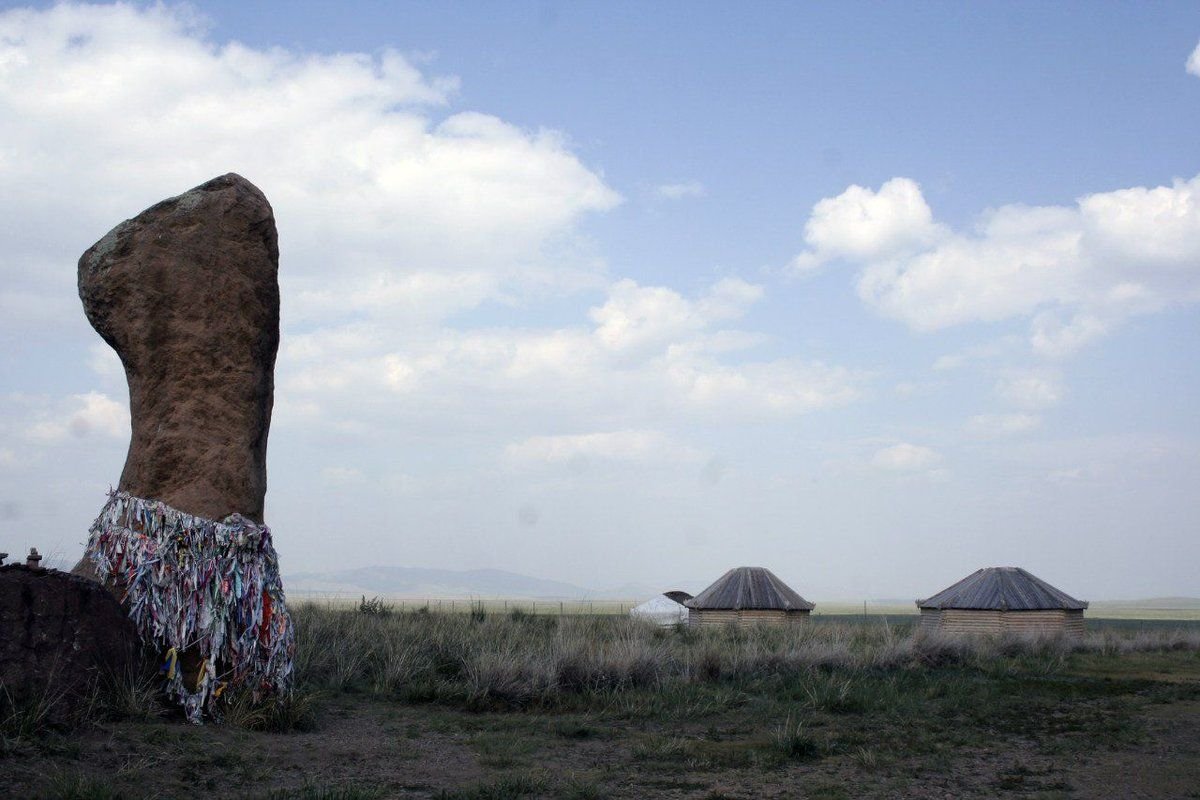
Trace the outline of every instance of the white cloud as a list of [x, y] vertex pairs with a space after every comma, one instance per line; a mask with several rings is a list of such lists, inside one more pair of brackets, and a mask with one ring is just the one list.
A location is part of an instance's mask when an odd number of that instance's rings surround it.
[[1198, 44], [1189, 57], [1186, 66], [1187, 72], [1200, 77], [1200, 44]]
[[939, 454], [927, 447], [902, 442], [897, 444], [879, 449], [872, 458], [872, 464], [878, 468], [891, 471], [908, 472], [928, 469], [941, 460]]
[[854, 184], [836, 197], [823, 199], [815, 205], [805, 226], [804, 239], [809, 249], [795, 258], [790, 268], [797, 273], [808, 272], [833, 259], [868, 260], [921, 249], [940, 238], [943, 232], [933, 221], [932, 212], [922, 195], [918, 184], [908, 178], [894, 178], [881, 186], [878, 192]]
[[931, 331], [974, 320], [994, 321], [1029, 313], [1043, 303], [1064, 300], [1070, 296], [1077, 281], [1077, 260], [1075, 254], [1079, 236], [1067, 228], [1065, 214], [1047, 213], [1047, 209], [1020, 209], [1009, 207], [992, 213], [982, 226], [979, 238], [957, 235], [943, 240], [937, 246], [914, 254], [899, 254], [870, 262], [859, 279], [858, 289], [861, 299], [918, 330]]
[[44, 443], [60, 442], [69, 436], [84, 437], [94, 434], [116, 438], [128, 438], [130, 431], [129, 413], [126, 407], [101, 393], [90, 392], [70, 397], [56, 409], [42, 412], [28, 427], [27, 434], [33, 440]]
[[931, 395], [936, 392], [945, 388], [946, 383], [942, 381], [903, 381], [894, 385], [893, 392], [898, 397], [905, 398], [926, 397]]
[[340, 466], [326, 467], [321, 470], [321, 476], [324, 482], [331, 485], [340, 486], [347, 486], [362, 483], [364, 479], [363, 473], [359, 470], [355, 468]]
[[1047, 480], [1052, 483], [1075, 483], [1085, 479], [1088, 475], [1087, 471], [1082, 468], [1071, 468], [1069, 469], [1059, 469], [1050, 471], [1047, 475]]
[[1056, 312], [1047, 311], [1034, 316], [1031, 325], [1030, 342], [1034, 351], [1041, 355], [1053, 358], [1061, 358], [1075, 352], [1089, 343], [1100, 338], [1108, 332], [1109, 324], [1099, 317], [1089, 313], [1077, 313], [1065, 322]]
[[[0, 270], [0, 328], [30, 337], [71, 327], [69, 363], [91, 364], [75, 380], [91, 382], [115, 399], [119, 367], [85, 324], [74, 287], [78, 254], [119, 221], [161, 199], [231, 170], [260, 185], [274, 206], [280, 234], [283, 324], [272, 435], [272, 520], [298, 537], [290, 547], [300, 554], [314, 518], [339, 525], [343, 512], [361, 518], [359, 549], [381, 558], [486, 562], [520, 557], [505, 539], [450, 537], [452, 547], [377, 551], [370, 508], [317, 503], [321, 481], [394, 505], [398, 493], [412, 497], [413, 530], [473, 530], [472, 515], [535, 501], [549, 520], [586, 496], [533, 496], [559, 476], [494, 469], [497, 454], [512, 452], [513, 465], [574, 463], [576, 457], [610, 465], [632, 484], [642, 466], [664, 465], [662, 483], [637, 487], [649, 495], [674, 482], [692, 492], [707, 455], [680, 430], [702, 429], [720, 442], [746, 420], [776, 419], [844, 405], [858, 397], [865, 376], [800, 356], [784, 343], [767, 356], [750, 349], [767, 340], [745, 320], [764, 293], [761, 286], [733, 277], [703, 285], [643, 285], [609, 273], [580, 224], [622, 199], [559, 132], [526, 128], [460, 107], [453, 80], [440, 79], [395, 53], [324, 55], [215, 42], [176, 8], [60, 6], [0, 13], [0, 209], [9, 236]], [[73, 429], [92, 437], [70, 446], [17, 448], [42, 463], [83, 453], [96, 503], [120, 462], [128, 424], [117, 438], [113, 401], [92, 403], [70, 397], [29, 404], [0, 420], [0, 432], [70, 443]], [[84, 391], [63, 375], [61, 392]], [[87, 493], [54, 489], [59, 496], [80, 498]], [[479, 501], [463, 508], [464, 491]]]
[[660, 363], [672, 398], [676, 396], [685, 408], [735, 418], [762, 414], [797, 414], [845, 405], [858, 398], [860, 378], [844, 368], [831, 367], [820, 362], [805, 362], [795, 359], [782, 359], [766, 362], [723, 365], [685, 348], [675, 348]]
[[1061, 400], [1065, 392], [1061, 380], [1055, 375], [1036, 373], [1013, 374], [1000, 379], [996, 385], [996, 392], [1001, 398], [1018, 407], [1030, 410], [1041, 410], [1057, 405]]
[[664, 287], [643, 287], [628, 279], [619, 282], [611, 288], [608, 300], [604, 305], [591, 310], [589, 316], [597, 324], [596, 337], [606, 347], [613, 350], [625, 350], [641, 345], [658, 345], [683, 333], [700, 329], [706, 323], [696, 312], [693, 304], [671, 289]]
[[644, 287], [629, 279], [619, 281], [610, 288], [608, 300], [601, 306], [591, 310], [589, 316], [597, 325], [595, 336], [608, 349], [623, 351], [645, 346], [660, 346], [687, 333], [702, 330], [715, 322], [739, 318], [763, 293], [762, 288], [735, 278], [726, 278], [713, 285], [697, 300], [691, 302], [667, 287]]
[[[470, 111], [442, 112], [455, 96], [457, 79], [426, 76], [400, 53], [319, 55], [212, 42], [189, 11], [168, 7], [58, 5], [44, 11], [17, 9], [0, 14], [0, 180], [5, 189], [0, 208], [15, 234], [1, 272], [0, 306], [14, 305], [10, 294], [61, 296], [79, 252], [119, 221], [158, 200], [228, 171], [239, 171], [265, 191], [275, 209], [279, 227], [285, 307], [299, 320], [316, 321], [393, 312], [392, 300], [405, 299], [426, 316], [472, 307], [513, 287], [576, 280], [571, 275], [596, 271], [573, 241], [574, 224], [583, 214], [612, 208], [621, 198], [572, 154], [563, 135], [551, 130], [523, 130], [493, 116]], [[73, 221], [65, 237], [61, 220]]]
[[989, 437], [1012, 435], [1029, 431], [1038, 427], [1042, 421], [1038, 415], [1023, 413], [1007, 413], [1005, 414], [983, 414], [974, 416], [969, 419], [967, 425], [968, 430], [978, 435]]
[[701, 459], [704, 455], [694, 448], [675, 442], [661, 432], [652, 430], [624, 430], [620, 431], [554, 436], [535, 436], [507, 446], [506, 455], [512, 460], [520, 462], [577, 463], [588, 460], [627, 462], [650, 462], [654, 461], [693, 462]]
[[501, 293], [502, 275], [483, 270], [473, 271], [462, 270], [451, 272], [436, 272], [426, 271], [396, 274], [384, 271], [340, 281], [310, 279], [296, 285], [298, 290], [289, 295], [288, 317], [298, 322], [330, 322], [340, 308], [343, 314], [387, 319], [390, 326], [409, 327], [438, 321], [453, 313], [468, 310]]
[[599, 416], [622, 428], [639, 428], [681, 415], [726, 419], [804, 413], [846, 404], [857, 398], [862, 377], [843, 368], [791, 357], [758, 362], [743, 355], [733, 364], [725, 356], [759, 343], [760, 337], [720, 326], [740, 316], [761, 294], [760, 287], [727, 277], [689, 298], [665, 287], [642, 286], [628, 279], [611, 284], [607, 300], [591, 309], [592, 327], [574, 326], [555, 329], [495, 329], [466, 331], [438, 328], [414, 331], [400, 344], [375, 323], [285, 338], [281, 359], [292, 366], [279, 385], [296, 404], [318, 404], [335, 417], [391, 407], [399, 394], [409, 406], [449, 416], [469, 408], [518, 427], [552, 414], [564, 425], [594, 425]]
[[899, 177], [884, 184], [877, 193], [854, 185], [840, 196], [818, 202], [804, 232], [809, 249], [798, 257], [798, 269], [816, 265], [837, 256], [862, 265], [857, 292], [866, 303], [919, 331], [931, 331], [971, 322], [1030, 317], [1032, 346], [1042, 355], [1061, 357], [1096, 339], [1129, 317], [1200, 301], [1200, 176], [1150, 188], [1137, 187], [1084, 196], [1073, 206], [1006, 206], [984, 213], [973, 232], [954, 231], [934, 221], [916, 183]]
[[688, 182], [665, 184], [657, 187], [656, 192], [660, 197], [674, 200], [691, 197], [701, 197], [705, 195], [706, 191], [704, 185], [697, 181], [688, 181]]
[[[663, 415], [797, 413], [849, 402], [856, 394], [857, 377], [845, 370], [795, 359], [726, 361], [763, 337], [728, 327], [762, 297], [762, 287], [729, 277], [687, 297], [672, 288], [608, 279], [574, 227], [582, 216], [612, 208], [621, 198], [573, 154], [565, 137], [551, 130], [522, 130], [495, 117], [468, 111], [442, 112], [454, 99], [456, 80], [428, 76], [398, 53], [321, 55], [212, 42], [188, 11], [163, 7], [61, 5], [44, 11], [18, 10], [0, 14], [0, 106], [14, 112], [0, 115], [0, 211], [17, 234], [0, 269], [0, 308], [36, 309], [49, 330], [67, 313], [77, 313], [73, 265], [80, 251], [120, 220], [162, 198], [232, 169], [243, 173], [264, 190], [274, 206], [280, 231], [284, 332], [277, 373], [280, 401], [276, 422], [353, 432], [413, 421], [448, 426], [476, 413], [513, 433], [550, 413], [573, 425], [605, 412], [615, 426], [654, 425]], [[454, 328], [446, 318], [489, 302], [515, 306], [607, 287], [605, 298], [585, 316], [556, 328]], [[103, 382], [119, 379], [119, 365], [107, 348], [91, 339], [90, 367]], [[32, 435], [45, 440], [68, 434], [72, 410], [34, 421]], [[108, 429], [92, 412], [79, 412], [76, 428]], [[625, 411], [626, 398], [637, 398], [640, 410]], [[37, 329], [33, 319], [21, 318], [23, 332]], [[398, 396], [405, 399], [403, 415], [393, 412]]]
[[96, 375], [106, 379], [124, 378], [124, 368], [115, 350], [102, 340], [89, 346], [88, 366]]
[[936, 359], [932, 366], [933, 371], [948, 371], [958, 369], [972, 363], [995, 359], [1012, 351], [1020, 342], [1019, 337], [1007, 336], [983, 343], [966, 347], [955, 353], [942, 355]]
[[932, 366], [933, 371], [946, 371], [958, 369], [967, 363], [967, 358], [961, 353], [941, 355], [936, 359]]
[[[232, 169], [255, 181], [272, 201], [280, 231], [283, 336], [277, 371], [280, 400], [277, 424], [333, 428], [349, 436], [388, 425], [452, 426], [479, 417], [512, 435], [537, 432], [537, 422], [553, 414], [560, 428], [644, 429], [679, 413], [719, 418], [801, 413], [848, 403], [857, 396], [860, 375], [799, 357], [756, 360], [743, 353], [764, 337], [732, 327], [763, 295], [762, 287], [730, 276], [689, 296], [672, 288], [608, 278], [576, 225], [584, 216], [614, 207], [622, 198], [572, 153], [567, 137], [555, 131], [521, 129], [493, 116], [454, 108], [457, 80], [430, 76], [399, 53], [325, 55], [214, 42], [188, 11], [162, 6], [62, 6], [0, 13], [0, 106], [13, 112], [0, 115], [0, 212], [17, 234], [0, 269], [0, 307], [31, 309], [51, 331], [74, 301], [74, 263], [79, 253], [113, 225], [159, 199]], [[600, 303], [555, 327], [456, 328], [449, 319], [486, 303], [521, 308], [583, 291], [605, 293]], [[101, 382], [117, 380], [120, 366], [98, 343], [89, 362]], [[42, 438], [61, 435], [62, 421], [40, 420]], [[700, 184], [679, 183], [677, 193], [694, 194]], [[27, 314], [19, 323], [26, 334], [38, 326]]]

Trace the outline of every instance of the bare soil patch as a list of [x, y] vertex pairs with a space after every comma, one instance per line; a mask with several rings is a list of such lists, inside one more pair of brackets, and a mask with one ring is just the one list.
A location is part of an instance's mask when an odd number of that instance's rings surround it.
[[[362, 696], [340, 696], [325, 703], [317, 730], [304, 733], [264, 733], [213, 725], [196, 728], [177, 721], [112, 723], [89, 731], [49, 738], [1, 762], [14, 797], [143, 799], [206, 796], [242, 798], [503, 798], [507, 797], [714, 800], [721, 798], [904, 798], [926, 800], [971, 797], [1102, 798], [1200, 798], [1200, 699], [1166, 703], [1142, 702], [1120, 715], [1120, 725], [1140, 728], [1133, 741], [1097, 742], [1093, 748], [1077, 748], [1042, 737], [1036, 729], [994, 742], [957, 747], [948, 741], [934, 742], [926, 752], [897, 754], [895, 738], [907, 735], [903, 727], [870, 718], [811, 720], [811, 735], [827, 751], [806, 759], [780, 756], [772, 726], [738, 713], [717, 715], [678, 726], [584, 714], [474, 713], [437, 707], [390, 704]], [[930, 719], [937, 736], [954, 734]]]

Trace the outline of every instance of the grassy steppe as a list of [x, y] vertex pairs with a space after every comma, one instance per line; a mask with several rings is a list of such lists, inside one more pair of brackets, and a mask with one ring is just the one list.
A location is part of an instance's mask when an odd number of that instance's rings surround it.
[[[516, 611], [539, 615], [624, 615], [642, 600], [532, 600], [528, 598], [479, 597], [427, 597], [383, 596], [371, 598], [397, 611], [428, 611], [432, 613], [470, 613], [474, 610], [482, 610], [492, 614], [506, 614]], [[1100, 601], [1092, 603], [1087, 615], [1089, 619], [1101, 621], [1115, 619], [1176, 621], [1181, 622], [1200, 621], [1200, 606], [1194, 598], [1164, 598], [1161, 602], [1147, 601]], [[917, 616], [918, 611], [914, 603], [866, 601], [865, 610], [863, 601], [818, 601], [813, 617], [864, 617], [878, 621], [882, 617], [908, 618]], [[302, 604], [326, 606], [332, 608], [357, 608], [366, 597], [348, 594], [327, 594], [308, 592], [288, 595], [294, 601], [299, 599]]]
[[25, 706], [7, 711], [0, 767], [18, 797], [103, 798], [241, 797], [343, 800], [395, 797], [482, 800], [501, 798], [598, 798], [1119, 797], [1200, 797], [1200, 625], [1092, 625], [1086, 640], [952, 639], [915, 635], [910, 624], [883, 619], [826, 618], [796, 629], [660, 629], [622, 617], [405, 611], [380, 602], [356, 606], [302, 605], [294, 609], [300, 637], [297, 692], [290, 700], [254, 708], [245, 697], [232, 697], [224, 724], [192, 728], [159, 707], [149, 689], [127, 684], [106, 690], [93, 713], [73, 730], [41, 730]]

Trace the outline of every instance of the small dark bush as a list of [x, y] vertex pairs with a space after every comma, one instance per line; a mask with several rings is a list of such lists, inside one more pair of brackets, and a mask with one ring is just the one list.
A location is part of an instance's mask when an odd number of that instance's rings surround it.
[[379, 597], [374, 597], [369, 600], [363, 595], [358, 608], [360, 614], [374, 616], [387, 617], [392, 615], [395, 610], [394, 605], [386, 603]]

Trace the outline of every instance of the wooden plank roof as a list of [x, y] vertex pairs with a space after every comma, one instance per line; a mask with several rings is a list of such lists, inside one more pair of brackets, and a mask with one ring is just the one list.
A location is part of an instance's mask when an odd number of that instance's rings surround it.
[[1011, 610], [1054, 610], [1058, 609], [1081, 610], [1087, 608], [1088, 603], [1075, 599], [1021, 568], [1015, 567], [992, 567], [981, 569], [926, 600], [917, 600], [918, 608], [939, 609]]
[[685, 602], [685, 606], [694, 609], [812, 610], [816, 605], [805, 600], [770, 571], [761, 567], [741, 567], [732, 569], [695, 597]]

